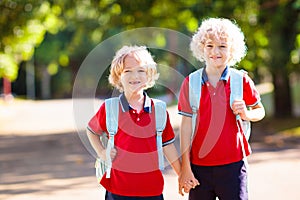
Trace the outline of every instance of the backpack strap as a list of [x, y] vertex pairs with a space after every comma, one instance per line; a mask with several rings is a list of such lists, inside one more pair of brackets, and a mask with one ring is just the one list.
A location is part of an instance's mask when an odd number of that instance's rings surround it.
[[[243, 78], [245, 73], [247, 73], [247, 72], [243, 70], [239, 70], [232, 68], [230, 68], [230, 80], [231, 78], [230, 85], [230, 91], [231, 89], [230, 96], [230, 104], [231, 108], [234, 101], [235, 100], [239, 100], [243, 99]], [[236, 115], [236, 120], [240, 122], [240, 125], [242, 129], [243, 134], [246, 136], [247, 140], [249, 140], [251, 131], [251, 126], [250, 121], [246, 121], [242, 120], [241, 119], [240, 115]]]
[[[243, 77], [244, 73], [241, 71], [236, 69], [230, 68], [230, 103], [230, 107], [232, 108], [233, 101], [235, 100], [239, 100], [243, 99]], [[238, 115], [236, 115], [237, 120], [240, 119], [240, 116]]]
[[158, 155], [159, 167], [160, 171], [164, 169], [164, 159], [162, 145], [162, 133], [165, 128], [167, 120], [166, 109], [166, 103], [160, 100], [156, 99], [152, 99], [154, 103], [155, 114], [156, 132], [156, 139]]
[[202, 85], [202, 78], [203, 68], [201, 68], [194, 72], [189, 75], [189, 97], [190, 105], [192, 109], [192, 131], [191, 140], [192, 142], [195, 132], [197, 115], [198, 111], [200, 108], [200, 101]]
[[[242, 70], [238, 70], [233, 68], [230, 68], [230, 91], [231, 89], [230, 96], [230, 106], [232, 110], [232, 105], [234, 101], [235, 100], [239, 100], [243, 99], [243, 78], [246, 71]], [[236, 115], [236, 121], [239, 132], [239, 139], [242, 147], [243, 159], [245, 163], [245, 164], [248, 168], [248, 164], [244, 144], [244, 140], [242, 136], [243, 133], [248, 141], [250, 136], [251, 130], [251, 126], [250, 121], [245, 121], [241, 119], [240, 115]]]
[[119, 98], [117, 97], [113, 97], [115, 98], [110, 98], [105, 100], [106, 116], [106, 124], [107, 130], [109, 134], [109, 137], [106, 150], [106, 161], [107, 167], [106, 174], [106, 178], [110, 178], [110, 174], [112, 165], [112, 161], [110, 155], [111, 149], [114, 148], [114, 137], [117, 132], [118, 128], [118, 124], [119, 108]]

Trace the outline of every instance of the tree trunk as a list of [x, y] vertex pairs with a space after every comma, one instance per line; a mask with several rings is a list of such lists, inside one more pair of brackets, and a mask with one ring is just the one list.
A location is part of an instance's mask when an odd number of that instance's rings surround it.
[[26, 91], [27, 99], [34, 99], [36, 98], [35, 87], [35, 69], [33, 60], [26, 62]]
[[288, 117], [292, 116], [292, 107], [291, 94], [289, 80], [288, 76], [284, 67], [280, 68], [282, 69], [278, 68], [277, 69], [273, 75], [274, 93], [275, 112], [275, 117], [278, 118]]
[[11, 82], [8, 78], [4, 77], [3, 78], [3, 87], [4, 99], [5, 101], [9, 101], [13, 99], [13, 97], [11, 91]]
[[283, 5], [278, 2], [266, 10], [269, 16], [266, 20], [270, 20], [270, 26], [269, 39], [271, 56], [270, 65], [270, 70], [273, 76], [274, 91], [275, 111], [275, 118], [292, 117], [292, 107], [291, 92], [289, 80], [289, 73], [288, 67], [290, 64], [290, 53], [294, 48], [295, 41], [296, 35], [296, 26], [298, 18], [298, 13], [293, 7], [294, 0]]
[[50, 99], [51, 97], [51, 77], [49, 73], [48, 72], [46, 67], [43, 67], [42, 72], [41, 89], [41, 98], [44, 99]]

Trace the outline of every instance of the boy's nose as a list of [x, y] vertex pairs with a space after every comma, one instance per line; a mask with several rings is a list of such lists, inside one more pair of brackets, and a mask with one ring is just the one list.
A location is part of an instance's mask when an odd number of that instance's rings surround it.
[[138, 72], [136, 71], [134, 71], [133, 75], [134, 77], [138, 77]]
[[219, 51], [220, 50], [216, 47], [214, 47], [213, 50], [214, 53], [218, 53]]

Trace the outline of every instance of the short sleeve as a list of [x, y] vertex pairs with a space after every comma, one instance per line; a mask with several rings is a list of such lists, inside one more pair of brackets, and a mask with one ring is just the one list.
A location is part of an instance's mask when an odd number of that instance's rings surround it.
[[87, 129], [92, 132], [92, 133], [101, 135], [105, 130], [106, 132], [106, 120], [105, 107], [105, 103], [103, 103], [100, 107], [96, 114], [92, 117], [88, 123]]
[[253, 106], [254, 106], [260, 102], [261, 100], [260, 95], [252, 79], [246, 74], [244, 75], [243, 90], [243, 98], [245, 102], [246, 105], [250, 107]]
[[189, 77], [187, 76], [184, 80], [181, 86], [179, 97], [178, 104], [178, 108], [179, 114], [191, 117], [192, 115], [192, 110], [189, 101]]
[[162, 137], [163, 142], [163, 146], [165, 146], [169, 144], [174, 142], [175, 140], [175, 136], [174, 131], [172, 127], [170, 121], [169, 114], [167, 111], [167, 119], [166, 126], [163, 132]]

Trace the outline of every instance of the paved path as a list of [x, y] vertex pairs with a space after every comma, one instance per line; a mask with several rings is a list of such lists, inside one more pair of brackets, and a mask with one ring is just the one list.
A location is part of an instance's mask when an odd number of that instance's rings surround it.
[[[18, 101], [8, 104], [0, 103], [0, 200], [33, 200], [37, 199], [42, 200], [53, 200], [61, 199], [68, 200], [103, 199], [103, 189], [96, 183], [93, 166], [94, 158], [84, 146], [82, 127], [75, 126], [73, 111], [72, 101], [68, 100], [54, 100], [50, 101]], [[296, 200], [300, 199], [299, 181], [300, 175], [300, 160], [299, 147], [289, 148], [270, 148], [260, 143], [252, 143], [254, 153], [249, 157], [250, 167], [250, 192], [251, 200], [280, 200], [285, 199], [292, 200]], [[166, 200], [186, 200], [188, 196], [180, 197], [177, 192], [177, 176], [168, 168], [164, 173], [165, 179], [165, 189], [164, 194]], [[169, 108], [174, 128], [178, 127], [178, 119], [176, 113], [176, 107]], [[100, 102], [94, 102], [96, 109]]]

